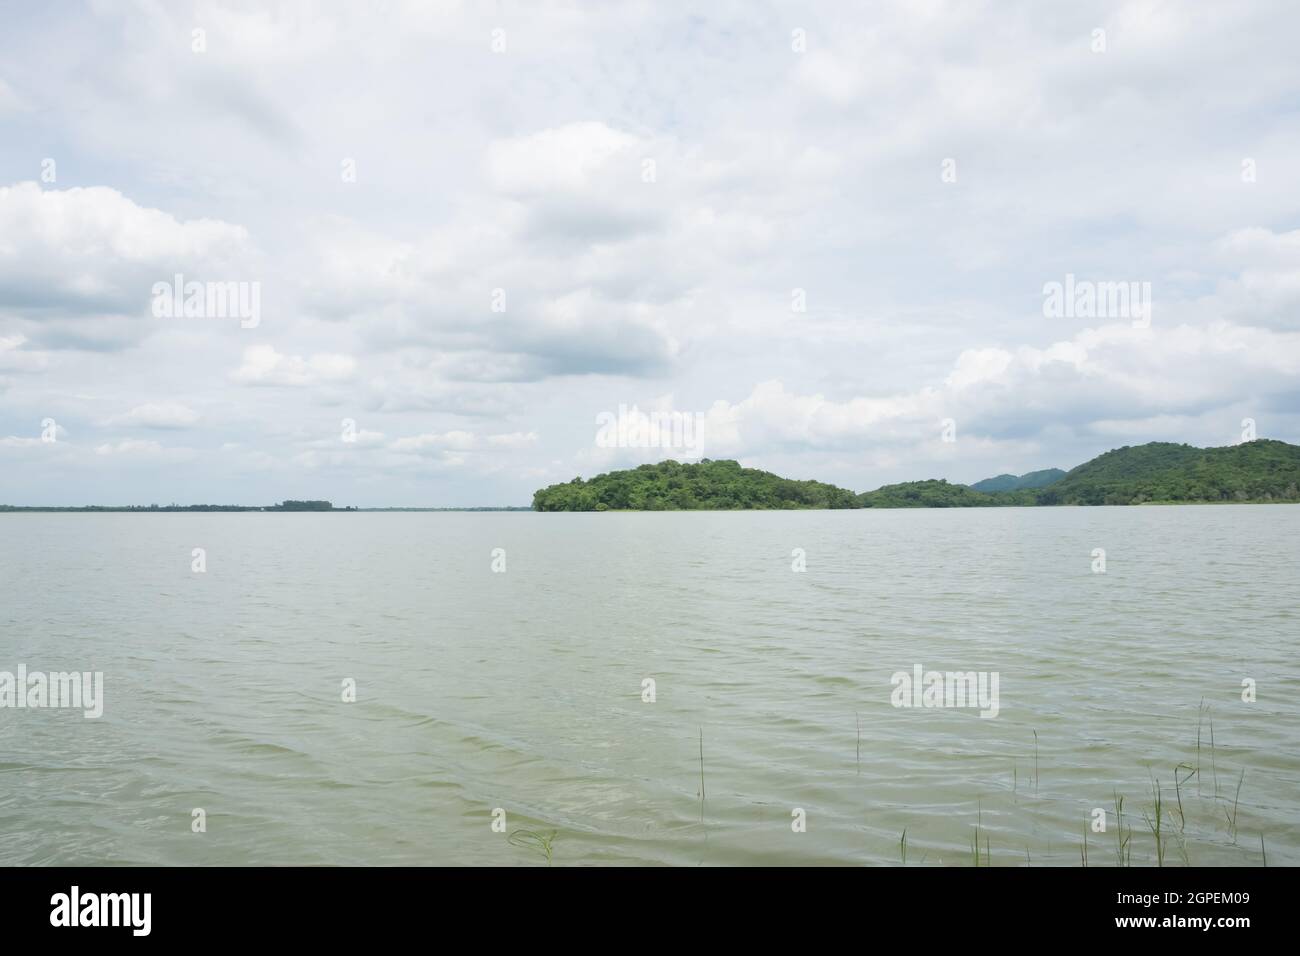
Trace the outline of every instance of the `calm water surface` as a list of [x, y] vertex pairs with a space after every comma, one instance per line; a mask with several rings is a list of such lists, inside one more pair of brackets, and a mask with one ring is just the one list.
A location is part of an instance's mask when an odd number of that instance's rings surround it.
[[[0, 514], [0, 670], [103, 671], [105, 715], [88, 721], [78, 711], [0, 709], [0, 864], [546, 864], [544, 856], [491, 830], [493, 808], [504, 808], [510, 829], [554, 830], [554, 864], [901, 864], [900, 834], [907, 829], [907, 865], [969, 865], [976, 825], [995, 865], [1076, 864], [1093, 807], [1108, 809], [1108, 833], [1088, 835], [1090, 865], [1115, 862], [1114, 795], [1124, 795], [1134, 865], [1155, 864], [1155, 844], [1145, 822], [1155, 778], [1165, 793], [1165, 864], [1260, 865], [1262, 833], [1269, 864], [1300, 864], [1300, 674], [1296, 604], [1300, 506], [1190, 507], [673, 514]], [[976, 710], [893, 708], [890, 675], [916, 666], [999, 673], [1000, 714], [982, 720]], [[191, 573], [194, 547], [207, 549], [207, 573]], [[206, 810], [207, 833], [191, 833], [191, 810]], [[1105, 548], [1107, 573], [1092, 573], [1092, 549]], [[1257, 702], [1242, 702], [1242, 679], [1257, 681]], [[492, 549], [506, 549], [506, 572], [492, 572]], [[793, 809], [806, 812], [807, 832], [791, 831]], [[794, 548], [806, 552], [806, 573], [791, 571]], [[342, 701], [342, 681], [356, 680], [357, 701]], [[644, 679], [655, 680], [656, 702], [642, 702]]]

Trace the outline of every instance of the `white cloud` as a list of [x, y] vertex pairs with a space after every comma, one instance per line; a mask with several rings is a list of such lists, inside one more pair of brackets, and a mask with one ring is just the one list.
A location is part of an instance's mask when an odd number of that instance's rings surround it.
[[176, 273], [202, 273], [205, 278], [236, 279], [248, 270], [235, 264], [245, 254], [249, 235], [244, 228], [214, 219], [181, 221], [162, 211], [138, 205], [114, 188], [43, 189], [33, 181], [0, 188], [0, 333], [7, 325], [46, 349], [63, 347], [109, 349], [128, 345], [159, 329], [159, 323], [149, 316], [153, 283], [171, 280]]
[[442, 433], [428, 433], [396, 439], [389, 445], [392, 450], [400, 452], [423, 452], [429, 450], [441, 451], [449, 449], [456, 450], [465, 450], [475, 447], [478, 442], [477, 438], [472, 432], [458, 430]]
[[637, 181], [642, 173], [637, 137], [613, 129], [600, 122], [585, 121], [493, 142], [488, 148], [487, 165], [494, 186], [504, 194], [521, 199], [544, 197], [559, 191], [584, 193], [595, 185], [597, 176], [605, 172], [612, 161], [619, 157], [627, 164], [620, 177], [626, 187]]
[[249, 346], [244, 350], [242, 364], [232, 374], [232, 380], [245, 385], [302, 387], [346, 381], [354, 376], [356, 361], [351, 356], [338, 354], [317, 354], [306, 358], [294, 355], [280, 354], [272, 344]]
[[121, 455], [154, 456], [161, 455], [164, 450], [162, 445], [155, 441], [139, 440], [126, 440], [115, 443], [105, 443], [96, 447], [96, 453], [100, 455]]
[[197, 459], [198, 455], [193, 449], [181, 447], [168, 447], [151, 440], [127, 439], [116, 442], [107, 442], [99, 445], [94, 449], [95, 455], [102, 459], [110, 459], [130, 465], [139, 464], [167, 464], [188, 463]]
[[13, 113], [30, 110], [30, 107], [19, 94], [0, 76], [0, 115], [7, 113]]
[[539, 439], [535, 432], [514, 432], [512, 433], [496, 434], [487, 436], [487, 443], [493, 446], [512, 449], [520, 449], [535, 445]]
[[1220, 281], [1217, 297], [1226, 313], [1238, 321], [1280, 329], [1300, 330], [1300, 229], [1280, 234], [1260, 226], [1233, 231], [1217, 244], [1221, 260], [1237, 274]]
[[23, 348], [28, 342], [27, 337], [19, 333], [0, 337], [0, 370], [23, 372], [35, 372], [45, 370], [49, 364], [49, 357], [46, 353]]
[[[944, 418], [955, 418], [961, 435], [1002, 440], [1018, 433], [1034, 434], [1066, 424], [1085, 427], [1094, 420], [1108, 420], [1125, 415], [1147, 423], [1200, 414], [1226, 389], [1242, 397], [1286, 393], [1300, 375], [1300, 335], [1218, 323], [1205, 327], [1184, 326], [1158, 331], [1115, 325], [1083, 330], [1073, 338], [1041, 347], [970, 349], [960, 354], [942, 383], [899, 393], [838, 399], [792, 392], [780, 381], [761, 382], [740, 402], [717, 401], [704, 413], [707, 454], [712, 457], [758, 455], [780, 449], [868, 449], [874, 446], [916, 446], [934, 442]], [[660, 403], [663, 411], [685, 409]]]
[[174, 429], [185, 428], [195, 424], [199, 419], [198, 413], [183, 404], [174, 402], [140, 404], [123, 415], [110, 419], [108, 425], [138, 425], [143, 427], [161, 429]]

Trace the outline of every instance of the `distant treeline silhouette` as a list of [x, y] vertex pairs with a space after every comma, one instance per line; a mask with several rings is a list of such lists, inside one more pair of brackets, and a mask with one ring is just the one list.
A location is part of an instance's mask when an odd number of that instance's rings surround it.
[[265, 506], [202, 504], [180, 505], [174, 503], [166, 505], [153, 504], [149, 505], [103, 506], [98, 505], [76, 506], [22, 506], [0, 505], [0, 512], [209, 512], [330, 511], [335, 510], [356, 511], [351, 507], [336, 510], [331, 502], [318, 500], [285, 500], [281, 504]]

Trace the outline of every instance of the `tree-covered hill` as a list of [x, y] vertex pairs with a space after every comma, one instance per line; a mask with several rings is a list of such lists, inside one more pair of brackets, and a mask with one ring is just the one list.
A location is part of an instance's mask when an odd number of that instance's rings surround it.
[[[551, 486], [535, 493], [533, 508], [542, 511], [800, 509], [1036, 506], [1041, 505], [1123, 505], [1162, 502], [1300, 502], [1300, 447], [1273, 440], [1259, 440], [1234, 446], [1200, 449], [1185, 444], [1155, 443], [1112, 450], [1043, 485], [988, 491], [935, 479], [888, 485], [860, 495], [822, 482], [790, 480], [727, 460], [683, 464], [670, 460]], [[1057, 469], [1050, 469], [1015, 478], [1046, 481]]]
[[994, 507], [999, 506], [1035, 504], [1031, 494], [1013, 494], [1009, 493], [987, 494], [963, 485], [952, 484], [940, 478], [889, 485], [858, 496], [859, 507], [868, 508]]
[[1064, 478], [1037, 492], [1038, 504], [1137, 504], [1152, 502], [1300, 501], [1300, 447], [1278, 441], [1262, 439], [1231, 446], [1202, 449], [1183, 444], [1153, 443], [1110, 451], [1070, 471]]
[[1004, 474], [973, 483], [969, 487], [976, 491], [987, 493], [1018, 490], [1026, 488], [1040, 488], [1053, 483], [1067, 474], [1063, 469], [1051, 468], [1027, 473], [1019, 476]]
[[596, 476], [587, 481], [577, 478], [566, 484], [553, 485], [534, 493], [533, 508], [539, 511], [806, 509], [837, 509], [857, 507], [855, 493], [822, 482], [785, 479], [765, 471], [740, 467], [737, 461], [705, 459], [696, 464], [683, 464], [671, 460]]

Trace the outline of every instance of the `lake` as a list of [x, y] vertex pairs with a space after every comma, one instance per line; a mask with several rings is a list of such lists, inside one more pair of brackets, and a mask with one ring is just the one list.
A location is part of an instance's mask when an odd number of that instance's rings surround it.
[[[0, 514], [0, 672], [103, 672], [102, 717], [67, 707], [0, 707], [0, 864], [547, 864], [544, 837], [554, 865], [973, 865], [978, 834], [980, 865], [1080, 865], [1086, 830], [1088, 864], [1221, 865], [1300, 864], [1300, 672], [1296, 605], [1300, 506], [1258, 506], [693, 513]], [[919, 675], [979, 674], [997, 707], [953, 706], [904, 685]], [[1156, 780], [1162, 802], [1159, 848], [1151, 828]]]

